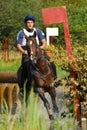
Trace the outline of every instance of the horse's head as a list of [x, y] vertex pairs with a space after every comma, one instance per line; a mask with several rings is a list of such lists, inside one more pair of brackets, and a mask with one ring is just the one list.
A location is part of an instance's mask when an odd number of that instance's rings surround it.
[[36, 33], [35, 31], [33, 36], [26, 37], [26, 45], [29, 57], [30, 60], [35, 63], [37, 62], [37, 52], [38, 46], [36, 38]]

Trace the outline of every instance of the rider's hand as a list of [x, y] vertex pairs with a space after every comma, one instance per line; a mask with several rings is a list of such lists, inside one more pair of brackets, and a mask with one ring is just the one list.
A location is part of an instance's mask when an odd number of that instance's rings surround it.
[[43, 51], [44, 49], [44, 47], [42, 46], [38, 47], [41, 48]]
[[28, 54], [27, 50], [23, 50], [25, 51], [22, 53], [27, 55]]

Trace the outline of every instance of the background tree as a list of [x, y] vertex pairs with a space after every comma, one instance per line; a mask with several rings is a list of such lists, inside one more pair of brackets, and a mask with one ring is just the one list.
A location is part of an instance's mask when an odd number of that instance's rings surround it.
[[[30, 13], [34, 15], [36, 19], [36, 23], [37, 27], [41, 28], [45, 33], [45, 31], [46, 27], [48, 27], [48, 25], [46, 26], [44, 26], [42, 20], [42, 8], [54, 7], [59, 6], [66, 6], [68, 18], [69, 24], [69, 29], [71, 36], [73, 42], [79, 42], [86, 43], [87, 41], [87, 34], [86, 36], [87, 28], [87, 0], [64, 0], [66, 1], [60, 0], [46, 0], [48, 1], [42, 0], [23, 0], [19, 1], [13, 0], [4, 0], [2, 1], [0, 0], [0, 37], [2, 37], [8, 34], [11, 40], [11, 37], [16, 37], [17, 32], [24, 27], [24, 19], [25, 15], [29, 14]], [[63, 43], [64, 41], [63, 28], [61, 24], [54, 24], [50, 25], [49, 26], [52, 27], [59, 27], [60, 32], [60, 36], [54, 40], [56, 41], [55, 42]], [[14, 38], [13, 40], [13, 44], [15, 44], [15, 43]], [[11, 41], [10, 43], [12, 43]]]

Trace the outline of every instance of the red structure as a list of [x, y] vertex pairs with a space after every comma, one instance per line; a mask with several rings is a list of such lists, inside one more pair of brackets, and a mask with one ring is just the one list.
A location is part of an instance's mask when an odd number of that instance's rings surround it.
[[71, 52], [70, 38], [68, 26], [68, 22], [67, 18], [66, 7], [64, 6], [59, 7], [47, 8], [42, 9], [43, 23], [46, 25], [47, 24], [62, 23], [63, 23], [64, 31], [65, 38], [66, 44], [66, 48], [68, 55], [69, 59], [71, 59], [71, 54], [72, 50]]
[[[70, 37], [68, 25], [67, 12], [66, 14], [67, 10], [66, 12], [66, 7], [64, 6], [59, 6], [61, 7], [46, 8], [42, 9], [43, 22], [45, 25], [57, 23], [62, 23], [63, 25], [64, 31], [64, 35], [66, 44], [66, 48], [68, 56], [68, 59], [71, 60], [72, 58], [72, 51], [70, 41]], [[80, 106], [80, 104], [78, 99], [77, 96], [74, 100], [74, 103], [76, 115], [77, 121], [79, 121], [80, 123], [81, 119]], [[73, 70], [71, 70], [70, 75], [70, 77], [74, 77], [74, 73]], [[74, 89], [73, 91], [75, 91], [75, 85], [74, 87], [73, 85]]]

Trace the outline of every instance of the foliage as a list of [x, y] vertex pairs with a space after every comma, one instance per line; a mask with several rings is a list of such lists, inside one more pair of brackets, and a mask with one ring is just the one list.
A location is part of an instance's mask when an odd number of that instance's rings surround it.
[[[35, 15], [36, 21], [36, 26], [41, 29], [45, 32], [46, 31], [45, 28], [49, 26], [54, 27], [59, 27], [60, 35], [56, 40], [62, 43], [64, 42], [63, 36], [64, 38], [63, 31], [63, 26], [62, 26], [59, 24], [55, 24], [44, 26], [42, 22], [42, 8], [46, 8], [60, 6], [66, 6], [68, 19], [69, 23], [69, 28], [71, 36], [73, 42], [78, 41], [83, 42], [87, 42], [87, 37], [86, 32], [87, 32], [86, 28], [87, 14], [87, 0], [81, 1], [83, 0], [73, 0], [75, 1], [65, 0], [66, 1], [61, 0], [55, 1], [57, 0], [46, 0], [48, 1], [42, 0], [23, 0], [19, 1], [13, 0], [4, 0], [0, 2], [0, 37], [7, 36], [9, 36], [11, 40], [13, 37], [13, 44], [15, 44], [15, 38], [17, 34], [18, 31], [24, 27], [24, 17], [29, 13], [33, 13], [31, 14]], [[12, 43], [12, 40], [11, 41]]]
[[69, 26], [70, 33], [71, 35], [72, 43], [76, 42], [80, 43], [78, 42], [82, 43], [80, 42], [84, 43], [87, 42], [86, 27], [87, 17], [86, 13], [87, 15], [87, 6], [81, 6], [83, 5], [79, 6], [76, 6], [76, 7], [72, 5], [70, 5], [67, 7], [68, 13], [67, 11], [68, 16]]
[[[58, 68], [60, 68], [66, 72], [68, 72], [68, 74], [64, 77], [62, 78], [65, 78], [66, 82], [65, 91], [65, 95], [68, 100], [67, 100], [66, 104], [68, 109], [67, 110], [65, 113], [72, 113], [73, 115], [75, 114], [74, 110], [74, 106], [73, 102], [75, 97], [76, 97], [81, 101], [79, 102], [86, 100], [87, 100], [87, 45], [85, 44], [78, 43], [74, 43], [73, 45], [72, 43], [72, 58], [69, 62], [68, 57], [66, 51], [66, 50], [65, 46], [61, 44], [61, 46], [59, 43], [59, 45], [55, 47], [54, 45], [50, 45], [46, 48], [52, 51], [52, 55], [51, 60], [54, 61], [54, 62]], [[71, 70], [72, 72], [72, 77], [71, 74]]]
[[70, 130], [68, 129], [72, 130], [76, 129], [77, 124], [74, 118], [72, 117], [68, 117], [68, 116], [65, 118], [61, 118], [60, 116], [58, 117], [57, 117], [55, 121], [51, 124], [51, 126], [50, 130], [60, 130], [64, 129], [65, 130]]
[[[86, 101], [87, 96], [86, 98], [87, 94], [87, 45], [83, 44], [84, 45], [79, 44], [75, 44], [73, 47], [73, 56], [72, 60], [70, 64], [71, 65], [71, 69], [73, 69], [74, 75], [74, 77], [70, 79], [69, 78], [69, 83], [76, 87], [76, 91], [72, 92], [74, 91], [69, 91], [71, 92], [71, 96], [79, 96], [77, 97], [81, 100], [80, 101], [85, 99]], [[70, 90], [72, 90], [71, 87]]]
[[61, 67], [64, 71], [64, 67], [66, 71], [67, 68], [68, 70], [68, 63], [69, 63], [67, 55], [65, 48], [64, 48], [60, 45], [57, 46], [59, 47], [55, 47], [52, 43], [50, 46], [49, 44], [46, 48], [46, 50], [50, 50], [52, 53], [52, 55], [51, 60], [54, 61], [54, 62], [57, 67]]
[[[9, 0], [9, 5], [7, 1], [8, 0], [3, 0], [5, 1], [1, 1], [0, 6], [0, 19], [1, 17], [0, 24], [0, 28], [1, 28], [0, 32], [0, 36], [3, 36], [8, 34], [10, 36], [16, 36], [16, 34], [22, 27], [23, 29], [24, 23], [24, 18], [28, 13], [32, 13], [34, 15], [38, 18], [39, 16], [39, 23], [40, 21], [40, 17], [38, 12], [37, 9], [40, 10], [41, 10], [40, 7], [41, 9], [41, 4], [40, 0], [38, 2], [35, 0], [24, 1], [24, 0], [19, 1], [13, 0]], [[34, 11], [33, 9], [34, 7]], [[29, 8], [26, 8], [27, 7]], [[38, 19], [37, 20], [38, 22]]]
[[[53, 63], [55, 63], [57, 67], [61, 67], [61, 69], [62, 69], [69, 72], [72, 70], [74, 74], [74, 77], [71, 78], [70, 76], [68, 77], [67, 78], [67, 82], [68, 86], [71, 86], [67, 88], [70, 90], [68, 90], [70, 95], [72, 96], [70, 97], [74, 96], [78, 96], [79, 99], [82, 100], [80, 99], [85, 99], [87, 91], [87, 45], [83, 44], [83, 45], [76, 43], [77, 44], [73, 44], [72, 47], [72, 60], [69, 61], [68, 58], [66, 51], [64, 46], [59, 45], [58, 48], [53, 45], [48, 46], [48, 48], [52, 51], [52, 55], [51, 60], [55, 62]], [[76, 90], [74, 92], [73, 89], [72, 90], [73, 86], [76, 86]]]

